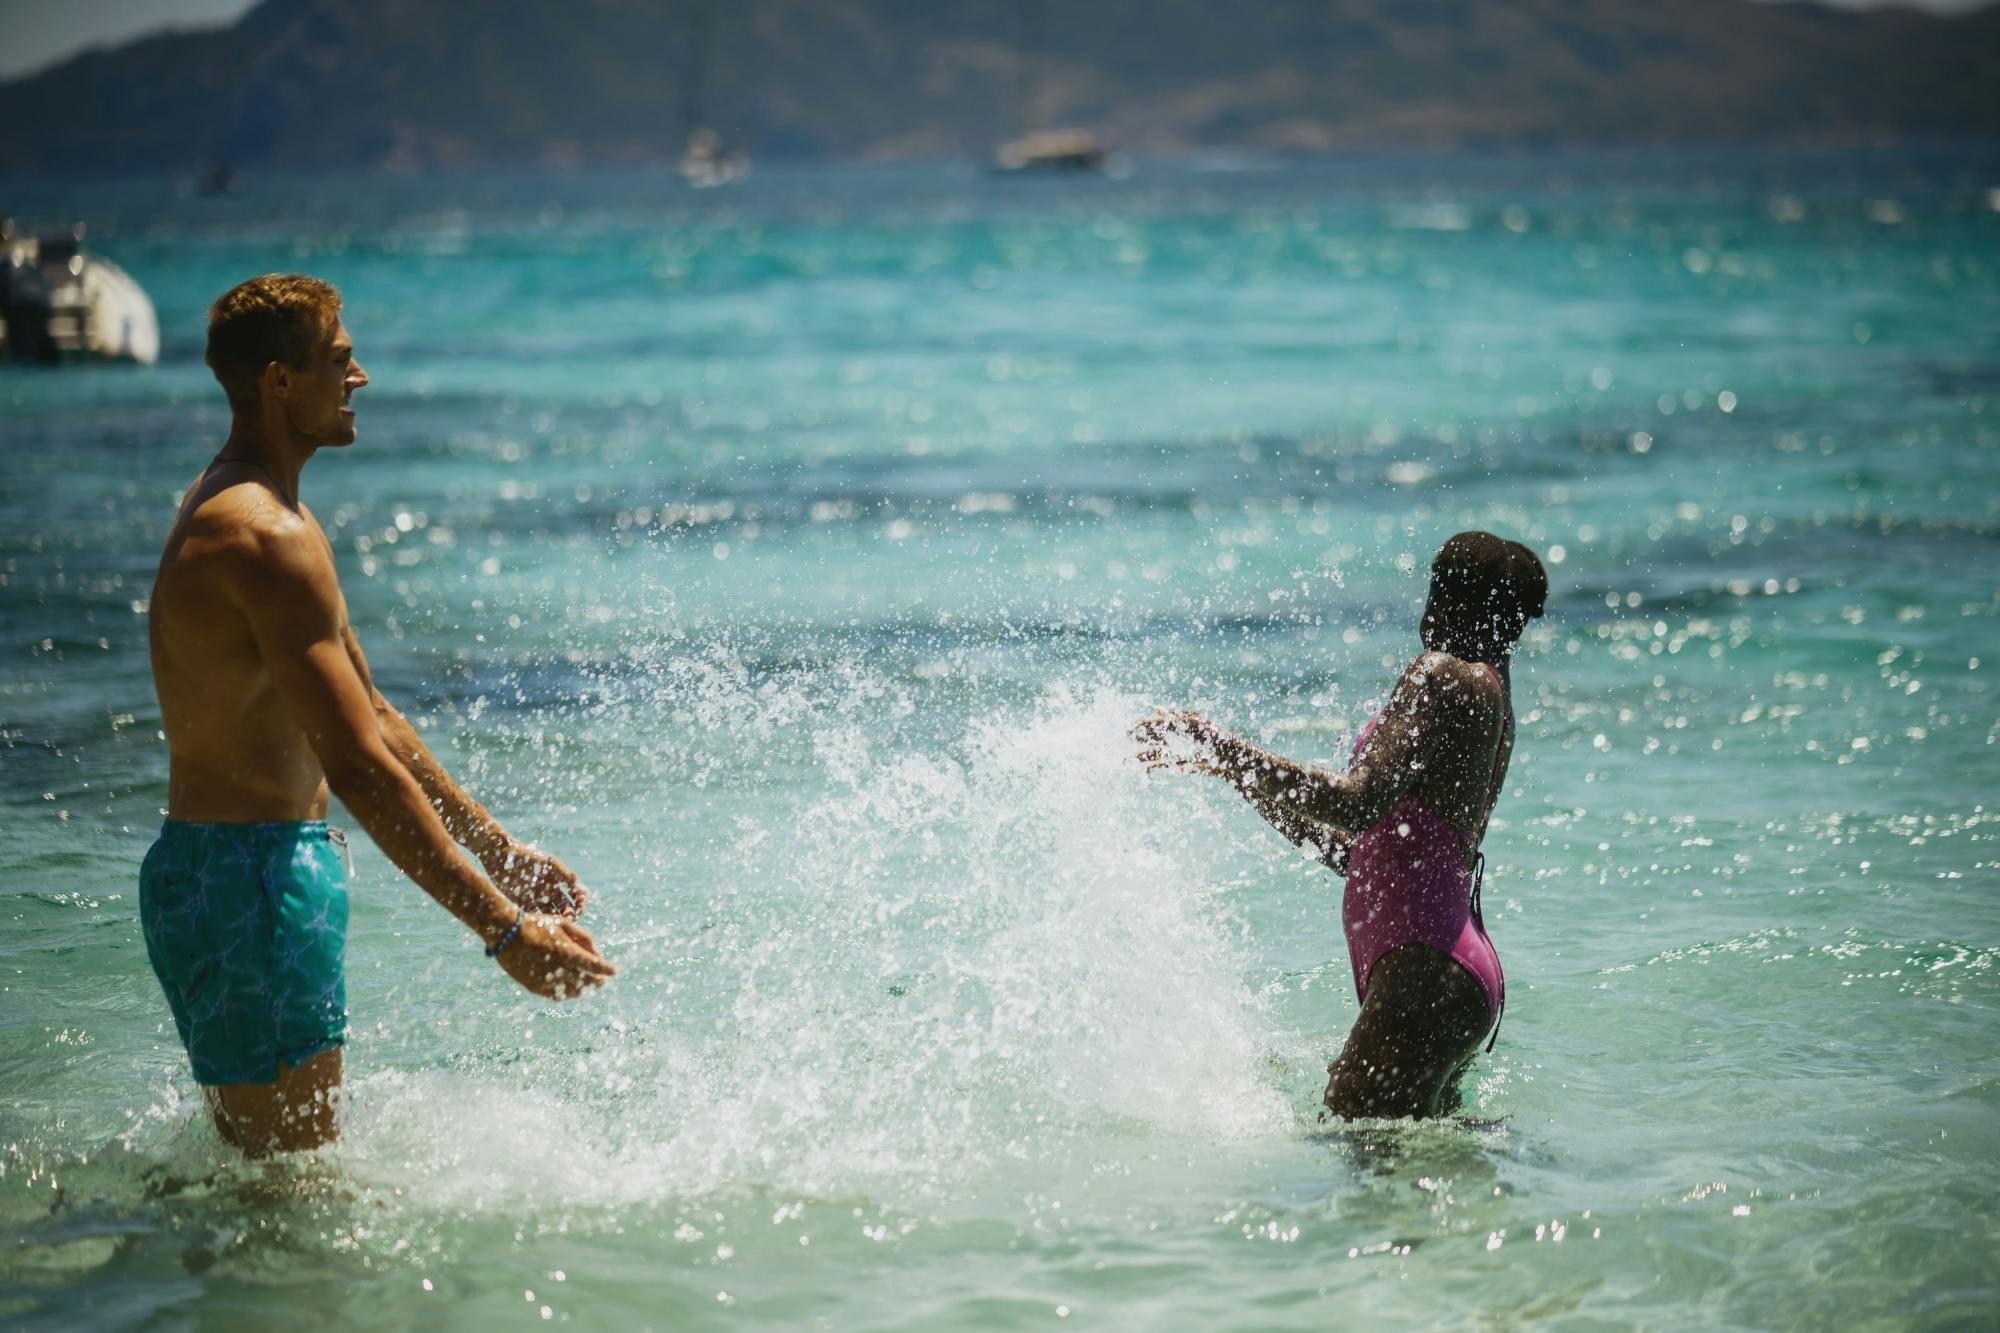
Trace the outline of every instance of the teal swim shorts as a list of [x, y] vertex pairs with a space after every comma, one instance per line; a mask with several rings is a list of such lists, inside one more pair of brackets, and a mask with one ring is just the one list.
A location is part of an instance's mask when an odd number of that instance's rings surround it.
[[347, 1024], [343, 962], [348, 912], [343, 836], [324, 822], [212, 824], [168, 820], [143, 862], [140, 881], [140, 918], [149, 958], [163, 988], [198, 1084], [255, 1084], [275, 1081], [279, 1065], [294, 1066], [343, 1042]]

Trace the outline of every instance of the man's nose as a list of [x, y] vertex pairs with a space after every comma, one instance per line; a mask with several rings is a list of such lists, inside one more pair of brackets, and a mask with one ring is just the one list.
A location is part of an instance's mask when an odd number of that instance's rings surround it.
[[366, 372], [358, 361], [350, 361], [346, 381], [353, 388], [358, 388], [364, 386], [370, 381]]

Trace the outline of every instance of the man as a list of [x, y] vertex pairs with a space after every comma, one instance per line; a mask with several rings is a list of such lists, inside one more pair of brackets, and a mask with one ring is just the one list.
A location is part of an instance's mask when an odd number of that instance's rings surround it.
[[[168, 818], [141, 871], [140, 912], [149, 955], [220, 1133], [251, 1156], [316, 1147], [333, 1140], [346, 1023], [343, 960], [347, 907], [341, 835], [324, 823], [331, 792], [399, 868], [478, 935], [504, 971], [534, 994], [557, 999], [600, 984], [615, 972], [575, 920], [586, 894], [560, 860], [520, 843], [451, 780], [405, 720], [376, 690], [347, 614], [328, 539], [298, 495], [300, 471], [319, 449], [346, 447], [357, 437], [350, 395], [368, 382], [341, 319], [338, 291], [310, 276], [268, 275], [239, 284], [210, 308], [207, 362], [228, 396], [232, 417], [228, 440], [183, 500], [165, 545], [151, 604], [150, 648], [170, 756]], [[490, 881], [457, 852], [454, 839], [480, 860]]]

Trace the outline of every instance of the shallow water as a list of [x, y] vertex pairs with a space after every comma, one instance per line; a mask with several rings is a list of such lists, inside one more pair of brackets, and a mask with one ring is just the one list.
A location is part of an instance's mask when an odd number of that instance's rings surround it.
[[[1994, 848], [2000, 412], [2000, 160], [1854, 153], [1144, 167], [1128, 181], [998, 181], [951, 169], [764, 172], [739, 191], [692, 195], [650, 176], [263, 180], [234, 201], [179, 198], [167, 183], [25, 184], [22, 217], [76, 213], [158, 301], [167, 351], [155, 370], [0, 371], [7, 458], [0, 508], [0, 1319], [33, 1327], [223, 1326], [316, 1316], [367, 1326], [931, 1326], [1320, 1327], [1329, 1323], [1953, 1327], [2000, 1315], [2000, 918]], [[377, 676], [476, 795], [583, 872], [616, 984], [560, 1009], [527, 1000], [370, 847], [356, 846], [345, 1138], [318, 1160], [244, 1167], [207, 1127], [138, 936], [134, 877], [166, 796], [143, 613], [165, 522], [227, 423], [199, 358], [203, 304], [238, 277], [282, 267], [336, 280], [365, 366], [358, 445], [306, 473]], [[1473, 1068], [1461, 1121], [1323, 1129], [1311, 1110], [1355, 1007], [1332, 877], [1303, 864], [1220, 787], [1138, 772], [1123, 728], [1154, 703], [1191, 704], [1292, 755], [1333, 760], [1409, 654], [1427, 555], [1467, 525], [1520, 537], [1547, 553], [1554, 593], [1515, 668], [1522, 743], [1488, 841], [1487, 915], [1512, 983], [1499, 1047]]]

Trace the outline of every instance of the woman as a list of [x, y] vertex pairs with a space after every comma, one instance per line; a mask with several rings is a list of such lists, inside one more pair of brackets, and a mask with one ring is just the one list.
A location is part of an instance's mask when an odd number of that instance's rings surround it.
[[1133, 728], [1146, 767], [1192, 770], [1228, 779], [1278, 831], [1348, 879], [1342, 914], [1361, 1012], [1331, 1073], [1324, 1104], [1340, 1118], [1431, 1116], [1456, 1109], [1458, 1078], [1504, 1009], [1504, 980], [1480, 913], [1481, 840], [1508, 766], [1514, 734], [1507, 659], [1529, 620], [1544, 613], [1547, 577], [1536, 555], [1520, 544], [1477, 531], [1455, 535], [1436, 553], [1420, 633], [1426, 650], [1405, 669], [1384, 709], [1361, 731], [1345, 774], [1328, 772], [1271, 754], [1190, 712], [1163, 710]]

